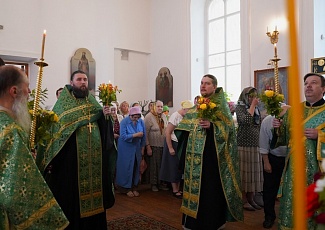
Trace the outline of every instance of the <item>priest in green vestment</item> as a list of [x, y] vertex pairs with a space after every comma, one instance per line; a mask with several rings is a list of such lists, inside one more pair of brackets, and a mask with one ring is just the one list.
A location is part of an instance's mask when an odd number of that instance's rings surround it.
[[[293, 188], [293, 176], [295, 169], [293, 163], [293, 157], [299, 157], [299, 154], [305, 154], [306, 162], [306, 186], [310, 185], [313, 182], [314, 174], [320, 170], [319, 164], [324, 159], [325, 141], [325, 101], [323, 98], [325, 91], [325, 80], [322, 75], [314, 73], [305, 74], [304, 81], [304, 90], [306, 101], [301, 104], [303, 108], [304, 142], [305, 152], [301, 153], [294, 152], [292, 140], [290, 140], [290, 119], [294, 119], [294, 115], [289, 111], [284, 117], [281, 123], [277, 118], [273, 123], [274, 127], [282, 129], [281, 134], [278, 138], [278, 142], [285, 143], [288, 145], [289, 152], [286, 160], [286, 164], [280, 184], [278, 195], [280, 199], [279, 222], [279, 229], [285, 230], [294, 229], [293, 222], [294, 215], [293, 210], [293, 197], [294, 193]], [[310, 218], [308, 221], [308, 229], [316, 229], [315, 223]]]
[[31, 123], [30, 115], [27, 106], [28, 96], [30, 92], [29, 87], [29, 80], [23, 71], [13, 66], [1, 66], [0, 69], [0, 166], [0, 228], [5, 230], [14, 229], [64, 229], [69, 223], [63, 212], [54, 197], [36, 165], [30, 149], [29, 134]]
[[102, 108], [88, 89], [88, 79], [86, 74], [81, 71], [75, 71], [71, 76], [71, 84], [65, 86], [52, 110], [59, 116], [59, 121], [53, 125], [52, 129], [53, 137], [44, 149], [39, 150], [37, 156], [37, 163], [54, 195], [70, 222], [70, 224], [67, 229], [106, 229], [107, 224], [106, 219], [106, 209], [110, 208], [114, 203], [113, 178], [115, 169], [116, 157], [116, 149], [114, 143], [114, 139], [112, 122], [108, 115], [106, 120], [104, 116], [110, 112]]
[[217, 79], [212, 75], [204, 75], [201, 81], [200, 90], [202, 98], [197, 99], [213, 102], [216, 106], [210, 120], [206, 118], [199, 118], [197, 106], [189, 110], [175, 130], [175, 133], [178, 139], [178, 153], [180, 156], [181, 168], [184, 169], [184, 178], [183, 197], [181, 209], [183, 213], [183, 224], [186, 229], [222, 229], [227, 221], [243, 221], [243, 212], [241, 186], [239, 164], [239, 156], [237, 150], [236, 136], [234, 123], [222, 89], [217, 87]]

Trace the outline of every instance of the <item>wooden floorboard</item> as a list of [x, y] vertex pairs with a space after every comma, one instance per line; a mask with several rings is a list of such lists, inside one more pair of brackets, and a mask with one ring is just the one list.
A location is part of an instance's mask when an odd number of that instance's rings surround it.
[[[115, 204], [111, 209], [107, 210], [107, 220], [115, 219], [139, 213], [159, 221], [167, 224], [177, 229], [182, 229], [181, 224], [181, 218], [182, 214], [179, 210], [181, 204], [181, 200], [173, 197], [171, 191], [166, 191], [152, 192], [149, 185], [140, 185], [139, 187], [140, 197], [136, 197], [130, 198], [123, 194], [116, 192], [116, 200]], [[244, 223], [240, 222], [232, 222], [226, 224], [226, 230], [242, 230], [244, 229], [251, 230], [249, 229], [256, 230], [264, 229], [262, 225], [264, 218], [264, 213], [262, 209], [258, 211], [244, 211]], [[277, 224], [276, 222], [272, 229], [277, 229]], [[276, 208], [277, 210], [280, 202], [276, 202]]]

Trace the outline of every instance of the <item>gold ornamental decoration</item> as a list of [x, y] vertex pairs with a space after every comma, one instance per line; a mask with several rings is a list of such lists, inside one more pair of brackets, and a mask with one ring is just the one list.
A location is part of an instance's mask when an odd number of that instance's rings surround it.
[[268, 30], [267, 33], [266, 33], [268, 37], [270, 37], [271, 44], [275, 45], [274, 46], [274, 57], [273, 59], [269, 59], [274, 63], [274, 75], [275, 85], [275, 89], [274, 89], [276, 93], [279, 93], [279, 76], [278, 67], [278, 63], [281, 59], [278, 58], [277, 51], [277, 46], [279, 31], [277, 31], [277, 27], [275, 25], [275, 29], [271, 34]]
[[43, 67], [45, 67], [49, 65], [45, 62], [44, 61], [44, 52], [45, 44], [46, 32], [44, 29], [42, 44], [42, 49], [40, 61], [35, 62], [34, 64], [38, 66], [38, 74], [36, 84], [35, 92], [35, 96], [33, 108], [32, 119], [31, 127], [30, 140], [30, 145], [32, 150], [36, 149], [35, 148], [35, 144], [36, 124], [37, 118], [36, 114], [39, 107], [40, 98], [41, 92], [42, 81], [43, 73]]

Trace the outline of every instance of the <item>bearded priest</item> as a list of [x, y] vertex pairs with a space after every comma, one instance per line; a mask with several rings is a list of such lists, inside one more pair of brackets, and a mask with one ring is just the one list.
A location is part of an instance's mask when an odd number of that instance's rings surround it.
[[25, 73], [17, 67], [11, 66], [1, 66], [0, 71], [0, 170], [0, 229], [64, 229], [69, 223], [46, 183], [36, 165], [29, 146], [29, 135], [31, 124], [31, 120], [27, 105], [28, 96], [30, 92], [29, 85], [29, 81]]
[[59, 119], [58, 123], [53, 124], [51, 132], [54, 135], [44, 149], [38, 151], [37, 158], [37, 163], [55, 197], [62, 208], [70, 223], [67, 229], [107, 229], [106, 215], [105, 211], [113, 205], [115, 201], [112, 185], [116, 161], [116, 148], [114, 144], [113, 125], [111, 119], [105, 119], [105, 115], [109, 115], [109, 108], [105, 107], [103, 108], [89, 92], [87, 75], [81, 71], [76, 71], [71, 75], [70, 84], [65, 86], [52, 110], [58, 115]]

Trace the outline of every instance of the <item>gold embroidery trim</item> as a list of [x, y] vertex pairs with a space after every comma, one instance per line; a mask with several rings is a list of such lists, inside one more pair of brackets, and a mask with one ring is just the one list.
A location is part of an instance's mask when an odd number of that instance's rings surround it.
[[29, 227], [38, 219], [39, 219], [44, 216], [45, 213], [51, 208], [58, 203], [56, 201], [53, 197], [49, 202], [44, 205], [36, 212], [31, 215], [26, 221], [16, 226], [16, 229], [20, 230], [21, 229], [25, 229]]

